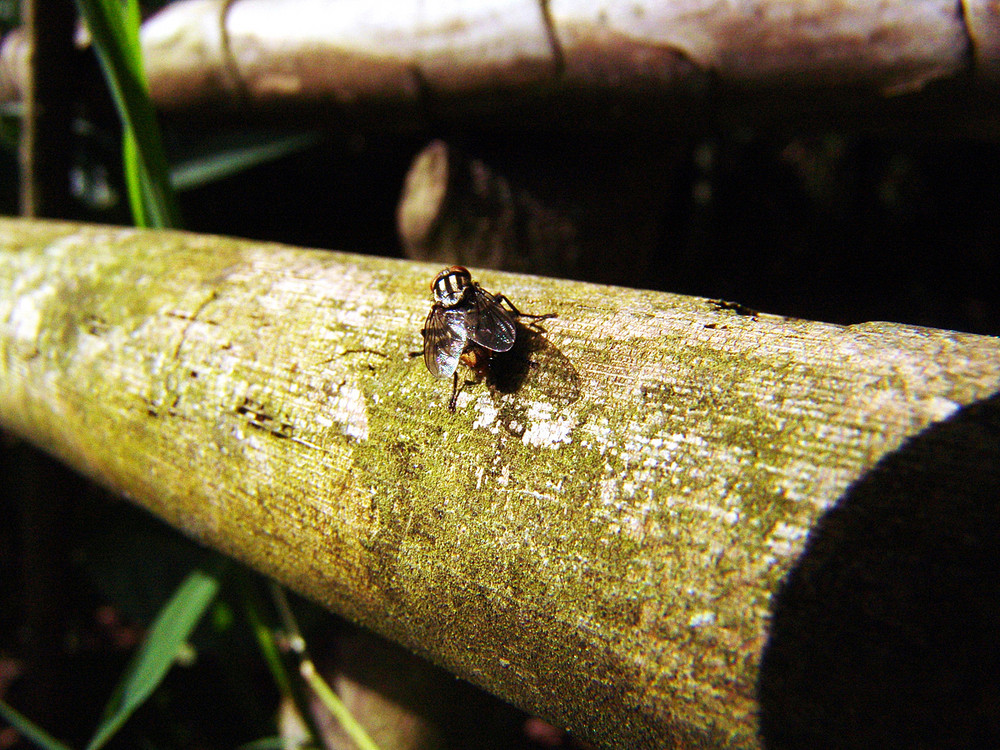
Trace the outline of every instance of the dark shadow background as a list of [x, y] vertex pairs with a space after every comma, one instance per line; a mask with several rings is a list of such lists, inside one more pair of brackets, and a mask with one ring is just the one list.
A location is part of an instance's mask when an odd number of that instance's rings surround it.
[[760, 672], [761, 731], [767, 748], [1000, 748], [1000, 398], [996, 395], [971, 405], [907, 441], [852, 487], [813, 529], [804, 552], [773, 602], [773, 621]]

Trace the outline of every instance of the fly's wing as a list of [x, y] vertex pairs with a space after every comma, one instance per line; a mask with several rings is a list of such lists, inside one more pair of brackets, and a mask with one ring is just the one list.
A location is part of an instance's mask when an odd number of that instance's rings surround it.
[[468, 339], [466, 314], [464, 310], [443, 308], [435, 305], [431, 310], [425, 322], [423, 334], [424, 338], [423, 355], [427, 369], [436, 377], [450, 377], [455, 371]]
[[466, 320], [470, 338], [475, 343], [487, 349], [498, 352], [506, 352], [514, 346], [516, 332], [516, 323], [512, 316], [493, 295], [477, 286], [472, 296]]

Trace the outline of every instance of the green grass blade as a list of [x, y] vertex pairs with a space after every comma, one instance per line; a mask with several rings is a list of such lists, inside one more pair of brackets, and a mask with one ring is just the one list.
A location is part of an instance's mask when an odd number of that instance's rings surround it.
[[69, 746], [57, 740], [36, 725], [19, 712], [0, 699], [0, 716], [19, 732], [23, 737], [38, 746], [50, 750], [71, 750]]
[[174, 189], [179, 192], [200, 187], [234, 175], [251, 168], [307, 149], [321, 142], [323, 136], [317, 131], [282, 136], [252, 145], [223, 149], [206, 156], [195, 158], [174, 166], [171, 171], [171, 182]]
[[138, 154], [138, 148], [134, 135], [130, 129], [126, 129], [122, 140], [123, 162], [126, 190], [131, 211], [136, 226], [144, 227], [149, 225], [144, 197], [142, 171]]
[[244, 577], [242, 587], [244, 610], [258, 646], [282, 697], [287, 698], [293, 698], [292, 682], [282, 659], [270, 628], [264, 622], [260, 612], [264, 606], [254, 590], [252, 581]]
[[87, 747], [90, 750], [100, 748], [114, 735], [137, 708], [151, 695], [170, 669], [180, 648], [188, 639], [217, 593], [220, 576], [195, 570], [185, 579], [154, 621], [141, 648], [127, 670], [105, 711], [105, 716]]
[[159, 127], [143, 75], [138, 30], [138, 8], [134, 0], [127, 0], [125, 6], [118, 0], [76, 0], [78, 9], [88, 28], [103, 71], [125, 131], [133, 132], [136, 143], [135, 156], [139, 166], [137, 172], [144, 187], [140, 192], [141, 199], [146, 199], [146, 209], [136, 223], [158, 227], [180, 227], [179, 211], [169, 183], [168, 168]]
[[289, 701], [299, 719], [314, 739], [310, 746], [319, 746], [321, 733], [309, 706], [300, 682], [294, 682], [286, 667], [274, 637], [273, 630], [264, 623], [263, 613], [265, 606], [250, 575], [245, 573], [240, 578], [242, 598], [246, 615], [261, 652], [284, 701]]
[[280, 585], [272, 581], [270, 585], [272, 595], [288, 634], [290, 649], [299, 655], [300, 663], [300, 674], [318, 699], [339, 723], [359, 750], [380, 750], [378, 745], [373, 741], [364, 728], [350, 712], [340, 698], [318, 673], [312, 660], [306, 650], [306, 645], [284, 591]]
[[[140, 6], [138, 0], [121, 0], [123, 29], [126, 43], [125, 50], [129, 57], [130, 68], [138, 72], [144, 91], [148, 94], [148, 86], [145, 80], [143, 73], [140, 39], [139, 31], [142, 19]], [[107, 5], [115, 0], [102, 0]]]
[[379, 746], [373, 741], [365, 729], [357, 720], [333, 690], [316, 671], [313, 662], [303, 662], [301, 671], [304, 678], [320, 701], [341, 725], [345, 732], [360, 750], [379, 750]]

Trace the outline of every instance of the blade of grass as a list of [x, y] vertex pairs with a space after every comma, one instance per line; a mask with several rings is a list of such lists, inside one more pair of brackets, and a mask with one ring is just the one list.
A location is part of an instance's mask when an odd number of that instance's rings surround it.
[[125, 50], [129, 57], [130, 67], [139, 73], [144, 89], [148, 93], [148, 87], [145, 82], [143, 73], [139, 30], [142, 20], [139, 0], [121, 0], [122, 16], [124, 31], [127, 38]]
[[298, 654], [300, 661], [300, 673], [318, 699], [341, 725], [345, 732], [360, 750], [380, 750], [378, 746], [330, 686], [318, 673], [312, 660], [307, 651], [305, 642], [283, 589], [277, 583], [271, 582], [270, 587], [273, 599], [289, 636], [289, 646]]
[[[138, 7], [135, 0], [127, 0], [124, 8], [120, 0], [76, 0], [78, 9], [88, 28], [103, 71], [125, 131], [134, 134], [136, 149], [125, 148], [125, 162], [135, 161], [125, 168], [134, 170], [145, 187], [139, 191], [146, 209], [135, 221], [141, 225], [160, 227], [179, 227], [181, 222], [175, 198], [169, 184], [168, 168], [159, 127], [143, 74], [138, 28]], [[134, 177], [129, 179], [130, 185], [136, 181]], [[130, 202], [134, 209], [135, 198]]]
[[253, 581], [243, 577], [241, 589], [245, 613], [261, 652], [281, 695], [287, 698], [293, 698], [292, 681], [282, 659], [270, 628], [264, 622], [261, 613], [263, 604], [253, 585]]
[[303, 677], [313, 690], [317, 697], [336, 719], [347, 734], [360, 750], [379, 750], [379, 746], [373, 741], [366, 731], [350, 712], [340, 698], [318, 673], [311, 659], [303, 659], [300, 670]]
[[234, 175], [258, 165], [302, 151], [321, 142], [323, 136], [317, 131], [312, 131], [273, 138], [257, 144], [241, 147], [230, 148], [219, 151], [178, 164], [171, 171], [171, 182], [174, 189], [179, 192], [199, 187]]
[[171, 667], [180, 648], [188, 639], [217, 593], [221, 573], [210, 574], [197, 570], [188, 575], [154, 621], [141, 648], [133, 660], [107, 706], [104, 716], [86, 750], [95, 750], [105, 744], [120, 728], [131, 715], [152, 693], [161, 682]]
[[239, 579], [244, 609], [262, 654], [283, 699], [288, 707], [296, 713], [299, 720], [311, 735], [316, 746], [321, 744], [321, 732], [309, 707], [301, 682], [292, 680], [275, 640], [273, 630], [265, 624], [263, 614], [265, 607], [255, 584], [256, 579], [244, 572]]
[[32, 722], [17, 710], [0, 700], [0, 716], [19, 732], [23, 737], [38, 746], [50, 750], [72, 750], [69, 746], [54, 738]]
[[[134, 129], [125, 122], [123, 129], [122, 147], [123, 153], [123, 165], [130, 206], [136, 226], [152, 226], [151, 215], [158, 200], [152, 185], [152, 177], [142, 161]], [[120, 44], [126, 56], [129, 67], [135, 74], [141, 85], [144, 98], [148, 101], [149, 93], [148, 85], [144, 73], [139, 32], [141, 23], [141, 12], [138, 0], [120, 0], [121, 16]], [[102, 0], [106, 5], [115, 0]]]
[[143, 227], [149, 226], [149, 219], [146, 213], [146, 202], [143, 187], [142, 169], [139, 165], [138, 148], [132, 129], [125, 128], [122, 144], [124, 174], [125, 178], [126, 192], [134, 222], [136, 226]]

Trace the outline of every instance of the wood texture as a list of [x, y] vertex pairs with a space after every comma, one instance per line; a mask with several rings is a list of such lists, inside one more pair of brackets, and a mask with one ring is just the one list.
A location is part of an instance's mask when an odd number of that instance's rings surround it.
[[239, 88], [248, 101], [260, 104], [292, 97], [299, 101], [322, 99], [351, 103], [367, 99], [411, 100], [427, 92], [440, 96], [510, 88], [524, 93], [537, 86], [595, 89], [682, 91], [703, 88], [712, 77], [735, 85], [861, 86], [892, 93], [916, 90], [931, 82], [969, 71], [969, 59], [989, 69], [994, 52], [988, 40], [989, 19], [977, 24], [974, 39], [965, 26], [965, 15], [978, 20], [989, 15], [987, 0], [967, 0], [965, 12], [951, 0], [914, 0], [904, 4], [879, 0], [759, 0], [743, 3], [722, 3], [711, 0], [559, 0], [490, 0], [475, 3], [410, 1], [388, 4], [353, 1], [331, 5], [315, 0], [189, 0], [171, 5], [145, 25], [144, 36], [151, 89], [164, 105], [180, 104], [209, 93], [199, 85], [179, 85], [179, 81], [223, 84], [206, 98]]
[[[567, 213], [547, 207], [526, 189], [498, 173], [483, 162], [440, 140], [434, 140], [415, 157], [407, 174], [397, 209], [397, 229], [406, 258], [437, 263], [443, 267], [452, 265], [479, 266], [494, 269], [548, 275], [574, 275], [580, 250], [577, 226]], [[610, 175], [604, 175], [605, 189], [611, 181]], [[630, 171], [629, 177], [634, 182], [638, 175]], [[586, 193], [596, 192], [588, 183]]]
[[[747, 90], [777, 88], [782, 91], [866, 91], [892, 95], [916, 91], [931, 83], [950, 80], [963, 87], [975, 80], [995, 82], [1000, 63], [997, 5], [991, 0], [912, 0], [904, 3], [881, 0], [755, 0], [741, 3], [696, 0], [501, 0], [372, 3], [359, 0], [184, 0], [170, 4], [144, 24], [145, 69], [158, 108], [256, 108], [272, 114], [277, 105], [425, 105], [457, 96], [489, 93], [493, 112], [506, 99], [517, 101], [553, 93], [579, 97], [641, 92], [702, 97], [721, 84]], [[0, 53], [0, 96], [14, 96], [24, 85], [8, 78], [23, 74], [18, 35], [12, 35]]]
[[[432, 379], [413, 352], [430, 303], [427, 285], [437, 268], [421, 264], [186, 234], [0, 219], [0, 423], [194, 536], [513, 702], [610, 747], [755, 747], [757, 682], [772, 596], [802, 552], [810, 528], [858, 480], [915, 436], [994, 396], [1000, 388], [1000, 339], [880, 323], [845, 327], [773, 317], [701, 299], [489, 272], [478, 278], [488, 289], [506, 294], [525, 312], [557, 312], [542, 334], [521, 330], [521, 355], [496, 372], [496, 382], [465, 387], [453, 415], [446, 408], [450, 384]], [[968, 467], [948, 463], [953, 488], [973, 480]]]

